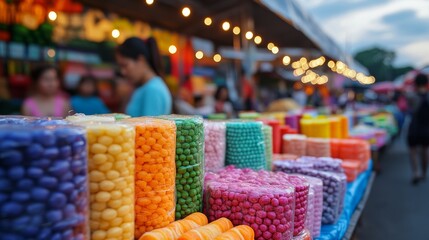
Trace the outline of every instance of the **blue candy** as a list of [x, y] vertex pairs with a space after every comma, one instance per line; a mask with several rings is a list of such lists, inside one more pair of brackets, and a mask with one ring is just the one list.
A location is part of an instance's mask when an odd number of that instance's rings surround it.
[[27, 206], [26, 212], [31, 215], [38, 215], [44, 212], [45, 210], [45, 205], [41, 203], [32, 203]]
[[10, 131], [8, 135], [9, 139], [13, 140], [17, 142], [18, 142], [23, 145], [27, 145], [31, 144], [32, 140], [32, 137], [30, 133], [25, 131]]
[[23, 167], [19, 166], [13, 166], [15, 167], [11, 167], [8, 171], [8, 174], [9, 178], [13, 180], [17, 180], [23, 178], [25, 174], [25, 171]]
[[0, 204], [1, 204], [7, 201], [8, 199], [8, 195], [1, 193], [0, 194]]
[[49, 194], [49, 190], [46, 190], [48, 189], [37, 187], [39, 188], [33, 188], [31, 192], [31, 195], [34, 200], [39, 201], [46, 201], [48, 198]]
[[37, 239], [42, 240], [46, 239], [50, 239], [51, 231], [51, 229], [47, 228], [42, 228], [44, 229], [40, 230], [39, 234], [37, 235]]
[[22, 145], [18, 143], [18, 142], [6, 139], [2, 139], [2, 141], [0, 143], [0, 151], [8, 150], [9, 149], [16, 148], [21, 146]]
[[43, 176], [43, 172], [44, 173], [42, 169], [35, 167], [30, 167], [28, 170], [27, 175], [32, 178], [38, 179]]
[[61, 158], [65, 158], [70, 157], [72, 153], [72, 149], [71, 146], [66, 145], [66, 146], [61, 147], [59, 150], [59, 155]]
[[67, 218], [74, 216], [76, 213], [76, 208], [75, 206], [71, 204], [67, 204], [66, 207], [65, 206], [63, 213], [64, 211], [64, 216]]
[[22, 159], [22, 155], [19, 151], [11, 150], [2, 150], [0, 153], [0, 162], [5, 165], [10, 166], [18, 165], [22, 163], [23, 157]]
[[5, 177], [6, 175], [6, 170], [5, 170], [1, 168], [0, 169], [0, 177]]
[[49, 205], [53, 208], [59, 209], [63, 208], [66, 204], [67, 202], [67, 198], [64, 194], [60, 193], [53, 193], [49, 199]]
[[78, 190], [79, 189], [83, 186], [84, 186], [87, 180], [85, 176], [76, 176], [74, 179], [75, 186]]
[[57, 178], [48, 176], [44, 176], [39, 180], [39, 184], [41, 187], [45, 187], [49, 189], [57, 188], [58, 182]]
[[1, 233], [0, 233], [0, 239], [3, 240], [24, 240], [24, 237], [23, 237], [18, 234]]
[[36, 159], [41, 157], [42, 155], [43, 157], [44, 150], [43, 146], [40, 144], [34, 143], [27, 147], [26, 153], [26, 157], [27, 156], [32, 159]]
[[67, 182], [65, 182], [60, 184], [58, 190], [63, 193], [67, 194], [71, 194], [73, 191], [75, 187], [73, 183]]
[[10, 191], [12, 189], [12, 185], [11, 181], [10, 181], [6, 179], [0, 179], [0, 191]]
[[19, 179], [17, 186], [18, 190], [30, 190], [34, 185], [33, 180], [29, 179], [21, 179], [20, 181]]
[[43, 224], [44, 224], [43, 217], [40, 215], [35, 215], [37, 216], [33, 216], [31, 220], [31, 223], [30, 224], [34, 226], [39, 226]]
[[51, 148], [47, 148], [44, 150], [43, 157], [50, 159], [55, 159], [59, 156], [59, 152], [60, 153], [58, 149], [54, 147], [49, 147]]
[[7, 202], [9, 203], [5, 203], [1, 208], [0, 216], [3, 218], [16, 217], [20, 215], [22, 213], [23, 209], [22, 205], [12, 202]]
[[23, 203], [27, 202], [30, 198], [30, 194], [27, 192], [13, 192], [11, 196], [11, 200], [18, 202]]
[[37, 131], [37, 132], [33, 134], [34, 138], [35, 141], [42, 144], [42, 145], [46, 147], [55, 145], [56, 139], [55, 134], [54, 136], [53, 132], [45, 130], [40, 130], [42, 131]]
[[31, 218], [27, 216], [21, 216], [23, 217], [19, 217], [13, 220], [13, 225], [18, 226], [25, 226], [29, 224], [31, 220]]
[[48, 211], [46, 214], [46, 220], [50, 223], [55, 223], [59, 221], [63, 218], [63, 215], [61, 211], [59, 210], [51, 210], [53, 211]]
[[72, 180], [73, 178], [73, 174], [72, 172], [68, 172], [66, 173], [60, 177], [61, 181], [64, 182], [68, 182]]
[[49, 168], [49, 172], [56, 176], [60, 176], [68, 172], [70, 167], [70, 163], [66, 161], [56, 161], [53, 166]]
[[58, 233], [54, 235], [53, 235], [50, 240], [62, 240], [61, 235], [62, 234]]
[[65, 231], [62, 235], [62, 239], [65, 240], [73, 240], [73, 232], [72, 230], [69, 230]]
[[78, 141], [74, 143], [73, 142], [72, 149], [74, 153], [77, 153], [82, 152], [86, 152], [86, 145], [85, 141]]
[[84, 162], [79, 160], [73, 160], [71, 164], [71, 168], [74, 174], [78, 174], [81, 173], [82, 170], [86, 170], [86, 167]]
[[37, 167], [44, 169], [48, 168], [51, 164], [52, 161], [48, 159], [42, 159], [44, 158], [36, 160], [35, 160], [31, 162], [31, 165]]

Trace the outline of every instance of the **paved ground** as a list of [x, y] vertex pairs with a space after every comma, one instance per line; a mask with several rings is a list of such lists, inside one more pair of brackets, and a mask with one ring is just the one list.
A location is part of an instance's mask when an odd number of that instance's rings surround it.
[[386, 151], [381, 157], [382, 171], [377, 177], [374, 183], [372, 191], [361, 219], [362, 224], [358, 227], [357, 234], [359, 240], [382, 240], [386, 239], [393, 240], [425, 240], [429, 239], [429, 179], [417, 186], [412, 186], [410, 181], [411, 177], [406, 146], [404, 141], [396, 140]]

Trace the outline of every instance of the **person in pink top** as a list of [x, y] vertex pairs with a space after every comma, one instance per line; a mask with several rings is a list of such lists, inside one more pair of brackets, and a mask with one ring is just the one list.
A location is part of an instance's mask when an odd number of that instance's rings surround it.
[[30, 97], [26, 98], [23, 104], [22, 111], [23, 115], [39, 117], [63, 117], [67, 116], [70, 109], [70, 104], [68, 99], [64, 97], [60, 90], [60, 83], [58, 70], [54, 66], [50, 65], [45, 65], [34, 69], [31, 74], [31, 76], [33, 83], [33, 88], [32, 86], [33, 93]]

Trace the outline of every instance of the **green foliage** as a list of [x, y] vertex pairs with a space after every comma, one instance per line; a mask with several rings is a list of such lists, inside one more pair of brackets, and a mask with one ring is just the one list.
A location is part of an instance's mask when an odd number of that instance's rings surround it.
[[368, 49], [357, 53], [354, 58], [358, 62], [368, 69], [370, 74], [374, 76], [378, 81], [392, 81], [397, 77], [406, 73], [411, 70], [413, 70], [412, 66], [399, 67], [395, 67], [393, 64], [396, 56], [395, 52], [376, 47], [374, 48]]

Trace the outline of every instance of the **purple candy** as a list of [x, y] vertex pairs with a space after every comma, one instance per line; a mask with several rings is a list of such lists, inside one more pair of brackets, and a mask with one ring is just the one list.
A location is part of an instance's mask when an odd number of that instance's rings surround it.
[[67, 201], [67, 197], [64, 194], [60, 193], [53, 193], [49, 199], [49, 205], [53, 208], [58, 209], [62, 208], [66, 205]]

